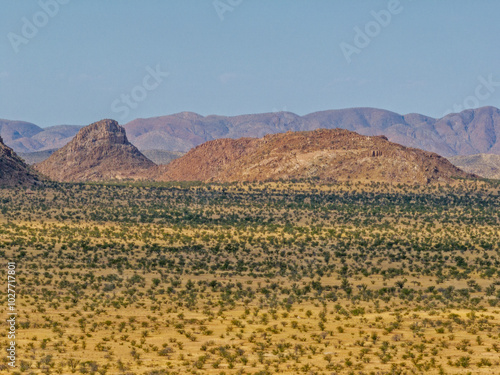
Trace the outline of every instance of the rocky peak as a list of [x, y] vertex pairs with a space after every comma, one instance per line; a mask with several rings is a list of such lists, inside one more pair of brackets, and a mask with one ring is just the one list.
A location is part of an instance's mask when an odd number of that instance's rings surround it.
[[141, 172], [155, 165], [148, 159], [134, 146], [128, 141], [125, 130], [115, 120], [105, 119], [82, 128], [74, 138], [65, 146], [50, 156], [47, 160], [35, 165], [37, 169], [52, 179], [60, 181], [84, 181], [117, 180], [135, 178]]
[[124, 145], [129, 143], [126, 134], [125, 129], [118, 124], [115, 120], [107, 119], [106, 119], [93, 123], [81, 129], [72, 142], [73, 146], [82, 147], [94, 146], [100, 144], [120, 144]]

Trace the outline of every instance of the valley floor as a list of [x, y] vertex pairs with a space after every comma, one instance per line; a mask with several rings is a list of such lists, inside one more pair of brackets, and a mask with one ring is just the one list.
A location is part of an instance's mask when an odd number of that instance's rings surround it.
[[[306, 374], [500, 374], [500, 187], [492, 183], [463, 181], [450, 186], [395, 186], [380, 184], [349, 184], [319, 185], [312, 182], [243, 184], [55, 184], [33, 190], [0, 189], [0, 257], [16, 264], [18, 324], [17, 329], [17, 368], [10, 373], [29, 374]], [[7, 293], [0, 296], [2, 309], [7, 308]], [[0, 372], [8, 370], [7, 360], [1, 359]], [[8, 347], [6, 335], [0, 337], [2, 348]]]

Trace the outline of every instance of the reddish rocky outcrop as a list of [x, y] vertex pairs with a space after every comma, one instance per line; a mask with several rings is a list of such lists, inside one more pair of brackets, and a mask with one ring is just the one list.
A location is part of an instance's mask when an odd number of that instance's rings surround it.
[[81, 129], [73, 139], [67, 145], [55, 152], [47, 159], [40, 163], [34, 165], [39, 172], [56, 181], [95, 181], [132, 179], [139, 178], [147, 169], [156, 165], [144, 156], [140, 151], [127, 140], [125, 129], [113, 120], [106, 119], [92, 124]]
[[364, 136], [351, 131], [340, 129], [321, 129], [313, 131], [296, 132], [268, 135], [261, 138], [221, 139], [207, 142], [194, 148], [185, 155], [167, 165], [152, 168], [147, 173], [149, 178], [162, 181], [183, 180], [217, 181], [221, 182], [242, 181], [265, 181], [282, 179], [286, 180], [314, 178], [326, 181], [380, 181], [400, 183], [414, 183], [425, 184], [438, 181], [451, 181], [452, 177], [473, 177], [454, 166], [446, 159], [434, 153], [406, 147], [389, 141], [384, 137], [374, 136]]

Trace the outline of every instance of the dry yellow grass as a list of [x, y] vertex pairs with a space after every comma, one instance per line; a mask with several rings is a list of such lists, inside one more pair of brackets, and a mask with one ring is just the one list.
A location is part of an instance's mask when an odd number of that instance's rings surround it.
[[168, 187], [57, 185], [28, 194], [0, 189], [0, 254], [4, 259], [16, 261], [19, 292], [16, 302], [19, 312], [17, 368], [10, 373], [37, 374], [303, 374], [488, 374], [500, 372], [500, 294], [498, 290], [499, 238], [498, 187], [473, 183], [452, 187], [394, 187], [378, 185], [323, 185], [270, 183], [253, 185], [203, 185]]

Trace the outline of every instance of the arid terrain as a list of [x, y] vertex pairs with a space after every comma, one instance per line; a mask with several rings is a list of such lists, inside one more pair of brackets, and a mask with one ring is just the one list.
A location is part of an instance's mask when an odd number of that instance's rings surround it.
[[500, 1], [399, 1], [212, 0], [126, 1], [13, 0], [1, 2], [0, 125], [0, 251], [2, 288], [0, 294], [0, 375], [500, 375], [500, 48]]
[[[262, 138], [220, 139], [204, 143], [184, 155], [156, 152], [157, 158], [180, 156], [166, 165], [156, 165], [127, 140], [125, 129], [112, 120], [103, 120], [82, 128], [69, 143], [32, 168], [1, 143], [0, 256], [16, 264], [17, 346], [18, 366], [14, 374], [121, 374], [125, 375], [242, 374], [254, 375], [285, 374], [336, 375], [487, 374], [500, 369], [500, 291], [499, 287], [500, 223], [500, 185], [495, 180], [481, 180], [461, 170], [437, 154], [396, 144], [381, 136], [368, 136], [342, 129], [324, 129], [268, 135]], [[0, 364], [0, 372], [9, 369], [6, 356]]]
[[[408, 185], [403, 184], [290, 182], [216, 184], [186, 183], [68, 184], [52, 183], [26, 189], [0, 189], [0, 257], [16, 262], [18, 273], [18, 369], [11, 373], [22, 374], [261, 374], [492, 374], [500, 370], [500, 291], [499, 287], [500, 223], [499, 184], [464, 180], [454, 184]], [[4, 361], [0, 371], [8, 372]]]
[[467, 172], [475, 174], [481, 176], [485, 178], [496, 179], [500, 179], [500, 155], [490, 154], [475, 154], [477, 155], [460, 156], [456, 156], [448, 158], [454, 165]]
[[35, 169], [43, 175], [52, 180], [61, 181], [72, 181], [77, 182], [103, 180], [117, 180], [136, 177], [155, 164], [147, 158], [134, 146], [128, 141], [125, 130], [116, 121], [106, 119], [94, 123], [82, 128], [74, 138], [66, 145], [52, 154], [43, 162], [35, 164]]
[[221, 139], [207, 142], [193, 149], [185, 155], [166, 165], [153, 168], [147, 172], [147, 178], [158, 181], [215, 181], [219, 182], [256, 181], [315, 179], [323, 181], [372, 181], [393, 183], [422, 184], [440, 182], [449, 182], [454, 178], [474, 178], [456, 167], [447, 160], [436, 154], [416, 149], [409, 148], [390, 142], [383, 136], [364, 136], [354, 132], [342, 129], [319, 129], [314, 131], [292, 132], [270, 135], [260, 138]]
[[220, 139], [206, 142], [183, 155], [158, 151], [153, 154], [158, 158], [177, 158], [166, 165], [156, 165], [128, 141], [125, 129], [113, 120], [102, 120], [85, 127], [66, 145], [53, 153], [44, 161], [34, 164], [34, 168], [45, 178], [61, 182], [74, 182], [122, 180], [159, 181], [213, 181], [217, 182], [294, 180], [313, 179], [325, 182], [340, 181], [372, 181], [393, 183], [424, 184], [440, 182], [449, 182], [457, 178], [475, 178], [451, 164], [448, 160], [434, 153], [406, 147], [389, 141], [386, 136], [365, 136], [343, 129], [319, 129], [311, 131], [291, 132], [268, 135], [262, 138]]

